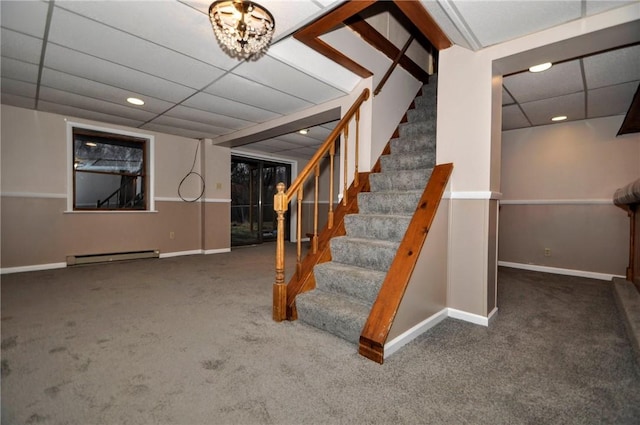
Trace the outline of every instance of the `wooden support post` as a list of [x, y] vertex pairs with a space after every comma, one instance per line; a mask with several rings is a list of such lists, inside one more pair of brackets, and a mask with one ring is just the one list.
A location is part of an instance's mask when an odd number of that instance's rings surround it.
[[274, 196], [274, 210], [277, 215], [277, 231], [276, 254], [276, 269], [275, 282], [273, 288], [273, 320], [279, 322], [286, 319], [286, 309], [287, 287], [285, 283], [285, 265], [284, 242], [285, 233], [284, 224], [284, 216], [288, 206], [286, 198], [284, 183], [281, 182], [276, 185], [277, 192]]

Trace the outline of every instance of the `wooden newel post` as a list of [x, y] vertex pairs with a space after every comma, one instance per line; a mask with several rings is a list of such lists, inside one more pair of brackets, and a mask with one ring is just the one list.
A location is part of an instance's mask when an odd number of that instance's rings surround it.
[[288, 207], [285, 191], [285, 184], [281, 182], [276, 185], [277, 192], [274, 196], [274, 210], [277, 215], [277, 232], [276, 255], [276, 271], [275, 282], [273, 288], [273, 320], [280, 322], [286, 319], [286, 309], [287, 287], [284, 281], [285, 277], [285, 267], [284, 240], [285, 235], [284, 224], [284, 217]]

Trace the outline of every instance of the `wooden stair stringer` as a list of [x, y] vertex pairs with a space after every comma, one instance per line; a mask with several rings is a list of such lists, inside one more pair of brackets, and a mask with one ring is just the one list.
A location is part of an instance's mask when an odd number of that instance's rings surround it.
[[404, 237], [400, 244], [396, 255], [388, 271], [377, 298], [372, 307], [369, 316], [361, 333], [359, 345], [359, 353], [365, 357], [382, 364], [384, 359], [384, 345], [405, 292], [434, 218], [453, 169], [453, 163], [436, 165], [423, 193]]

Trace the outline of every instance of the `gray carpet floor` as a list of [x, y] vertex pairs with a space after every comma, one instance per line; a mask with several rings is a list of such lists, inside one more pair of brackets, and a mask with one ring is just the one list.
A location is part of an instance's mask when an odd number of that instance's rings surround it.
[[[489, 329], [449, 318], [378, 365], [358, 355], [355, 345], [298, 322], [275, 323], [271, 319], [274, 245], [239, 248], [227, 254], [134, 261], [1, 276], [2, 379], [2, 424], [400, 424], [636, 424], [640, 422], [640, 374], [613, 299], [611, 283], [511, 269], [499, 269], [499, 314]], [[292, 246], [288, 248], [288, 266], [294, 266]]]

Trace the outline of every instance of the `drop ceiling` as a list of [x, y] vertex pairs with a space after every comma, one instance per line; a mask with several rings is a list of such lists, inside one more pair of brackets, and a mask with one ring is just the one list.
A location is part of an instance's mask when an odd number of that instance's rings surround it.
[[[159, 1], [4, 1], [0, 2], [1, 28], [1, 96], [4, 104], [193, 138], [228, 139], [235, 133], [346, 96], [359, 83], [358, 77], [295, 40], [291, 34], [340, 3], [332, 0], [265, 0], [259, 1], [275, 16], [276, 28], [274, 42], [265, 56], [256, 61], [238, 61], [227, 56], [217, 45], [208, 18], [209, 0]], [[515, 74], [504, 78], [503, 123], [505, 130], [544, 124], [550, 111], [561, 110], [572, 119], [624, 114], [640, 78], [638, 45], [619, 50], [564, 62], [541, 74]], [[440, 0], [421, 2], [455, 44], [475, 50], [570, 21], [633, 3], [628, 1], [472, 1]], [[308, 158], [336, 123], [317, 122], [318, 127], [305, 136], [291, 132], [243, 146], [261, 152], [298, 158]], [[126, 104], [125, 99], [131, 96], [141, 97], [146, 103], [141, 108]]]

